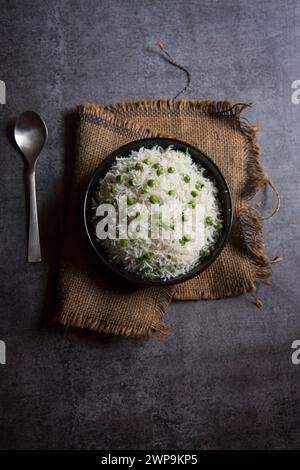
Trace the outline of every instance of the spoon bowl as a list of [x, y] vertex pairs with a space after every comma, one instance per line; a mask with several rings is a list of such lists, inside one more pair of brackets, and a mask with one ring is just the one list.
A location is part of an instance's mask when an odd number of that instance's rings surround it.
[[34, 164], [43, 148], [47, 140], [48, 134], [47, 128], [45, 123], [41, 117], [36, 113], [32, 111], [26, 111], [20, 115], [16, 122], [14, 130], [14, 134], [15, 140], [19, 148], [29, 163]]

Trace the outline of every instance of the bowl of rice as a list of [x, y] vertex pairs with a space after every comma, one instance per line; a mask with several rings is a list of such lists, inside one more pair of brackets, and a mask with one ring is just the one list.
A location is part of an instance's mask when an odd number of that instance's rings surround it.
[[150, 138], [132, 142], [118, 149], [108, 156], [99, 166], [92, 177], [87, 189], [84, 202], [84, 221], [87, 234], [93, 249], [102, 262], [117, 274], [131, 282], [147, 285], [168, 285], [186, 281], [203, 271], [217, 258], [225, 244], [232, 224], [232, 203], [229, 189], [226, 180], [215, 164], [201, 151], [187, 143], [167, 138]]

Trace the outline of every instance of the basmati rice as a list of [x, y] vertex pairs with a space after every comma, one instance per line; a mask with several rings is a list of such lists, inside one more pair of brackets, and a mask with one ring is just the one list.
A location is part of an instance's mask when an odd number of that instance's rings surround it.
[[[125, 221], [118, 213], [116, 231], [110, 228], [107, 233], [108, 237], [103, 240], [98, 236], [106, 251], [110, 260], [121, 265], [127, 270], [147, 279], [172, 279], [188, 272], [203, 258], [210, 255], [223, 227], [216, 185], [206, 174], [204, 168], [194, 162], [188, 152], [179, 151], [171, 146], [166, 149], [156, 146], [151, 149], [141, 148], [137, 151], [132, 151], [129, 157], [118, 157], [109, 171], [100, 182], [100, 188], [95, 195], [95, 214], [99, 214], [99, 209], [104, 203], [113, 205], [114, 208], [121, 208], [123, 201], [127, 202], [127, 214]], [[149, 220], [153, 221], [153, 212], [156, 223], [149, 226]], [[107, 223], [114, 222], [108, 216]]]

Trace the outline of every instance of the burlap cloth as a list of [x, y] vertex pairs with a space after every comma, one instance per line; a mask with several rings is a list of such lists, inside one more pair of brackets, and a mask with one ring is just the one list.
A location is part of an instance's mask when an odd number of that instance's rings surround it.
[[[78, 107], [79, 118], [77, 152], [60, 267], [58, 321], [64, 325], [85, 328], [109, 333], [136, 336], [146, 336], [156, 331], [163, 333], [169, 329], [165, 321], [165, 312], [171, 300], [219, 299], [254, 291], [259, 283], [269, 283], [271, 263], [265, 254], [262, 223], [260, 215], [247, 201], [269, 181], [260, 163], [260, 151], [257, 141], [257, 129], [239, 115], [248, 104], [234, 104], [229, 102], [156, 100], [106, 106], [85, 104]], [[88, 182], [99, 163], [115, 149], [133, 140], [156, 136], [172, 137], [189, 143], [200, 149], [216, 163], [226, 178], [232, 194], [234, 206], [234, 222], [229, 240], [218, 259], [204, 272], [197, 277], [182, 284], [163, 288], [157, 287], [137, 287], [111, 273], [97, 258], [89, 245], [83, 223], [83, 198]]]

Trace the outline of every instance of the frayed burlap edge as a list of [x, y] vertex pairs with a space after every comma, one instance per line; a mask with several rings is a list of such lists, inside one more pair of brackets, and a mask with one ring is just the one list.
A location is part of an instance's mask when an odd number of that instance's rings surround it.
[[[243, 109], [251, 105], [251, 103], [238, 103], [234, 104], [229, 101], [213, 101], [183, 100], [169, 100], [161, 99], [159, 100], [147, 100], [134, 102], [118, 103], [111, 105], [98, 105], [87, 103], [78, 105], [77, 110], [81, 119], [92, 122], [105, 123], [114, 126], [120, 130], [124, 129], [137, 132], [148, 133], [153, 136], [153, 130], [144, 127], [130, 120], [131, 113], [136, 116], [139, 111], [142, 113], [146, 111], [185, 112], [189, 113], [194, 112], [198, 114], [218, 115], [230, 118], [239, 119], [241, 113]], [[127, 118], [123, 118], [125, 113]], [[156, 134], [157, 137], [161, 134]]]
[[270, 179], [261, 164], [261, 149], [258, 143], [258, 135], [259, 131], [257, 127], [251, 124], [245, 119], [239, 117], [238, 121], [240, 129], [245, 138], [245, 149], [246, 153], [245, 166], [245, 173], [247, 177], [247, 181], [242, 194], [243, 200], [243, 204], [238, 215], [240, 223], [242, 239], [255, 268], [255, 275], [253, 283], [250, 283], [249, 293], [256, 291], [258, 284], [262, 283], [267, 285], [271, 285], [271, 271], [272, 263], [265, 253], [264, 230], [262, 217], [259, 211], [250, 205], [251, 199], [261, 190], [270, 183]]
[[76, 327], [82, 329], [87, 328], [91, 330], [103, 333], [126, 336], [145, 337], [152, 336], [155, 332], [165, 335], [169, 333], [170, 327], [165, 322], [165, 312], [173, 297], [173, 287], [168, 287], [162, 290], [156, 304], [156, 310], [153, 316], [154, 320], [149, 328], [139, 327], [125, 327], [118, 325], [114, 325], [113, 321], [109, 323], [94, 316], [86, 316], [85, 314], [76, 312], [71, 313], [67, 312], [58, 315], [56, 319], [58, 322], [66, 327]]

